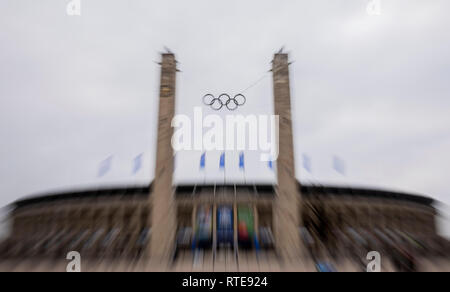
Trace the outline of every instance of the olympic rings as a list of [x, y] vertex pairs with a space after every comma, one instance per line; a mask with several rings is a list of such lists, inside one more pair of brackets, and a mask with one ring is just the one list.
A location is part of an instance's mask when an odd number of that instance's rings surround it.
[[228, 110], [232, 111], [236, 110], [238, 107], [244, 105], [246, 102], [246, 97], [242, 94], [238, 94], [231, 98], [228, 94], [224, 93], [217, 98], [216, 98], [211, 94], [206, 94], [203, 98], [203, 103], [206, 105], [211, 106], [212, 109], [217, 111], [221, 109], [224, 105]]

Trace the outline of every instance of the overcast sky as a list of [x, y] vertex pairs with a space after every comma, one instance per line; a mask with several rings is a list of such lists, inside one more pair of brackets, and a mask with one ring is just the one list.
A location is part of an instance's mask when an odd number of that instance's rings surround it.
[[[261, 1], [215, 1], [81, 0], [81, 16], [68, 16], [65, 9], [70, 0], [1, 0], [0, 9], [0, 206], [5, 205], [19, 198], [50, 190], [114, 184], [146, 184], [153, 180], [159, 79], [159, 55], [165, 45], [175, 52], [182, 72], [178, 75], [177, 98], [177, 113], [191, 114], [193, 106], [201, 106], [201, 97], [207, 92], [236, 94], [261, 78], [260, 82], [246, 92], [248, 103], [239, 111], [244, 114], [272, 113], [273, 109], [271, 75], [267, 72], [274, 52], [284, 45], [292, 60], [291, 77], [297, 175], [300, 181], [377, 187], [429, 195], [448, 204], [450, 200], [449, 182], [450, 164], [450, 17], [450, 2], [446, 0], [381, 0], [381, 15], [369, 15], [366, 10], [367, 0]], [[207, 175], [199, 171], [198, 152], [177, 155], [176, 182], [215, 180], [224, 179], [218, 168], [218, 153], [211, 154], [207, 160]], [[274, 174], [260, 163], [254, 153], [247, 153], [246, 181], [274, 181]], [[228, 180], [243, 179], [237, 170], [236, 156], [228, 155]], [[111, 154], [113, 158], [111, 171], [101, 178], [97, 177], [99, 163]], [[334, 154], [345, 160], [346, 176], [339, 175], [331, 168]], [[132, 176], [132, 158], [144, 152], [144, 166], [136, 175]], [[312, 162], [312, 174], [302, 169], [302, 153], [307, 153]]]

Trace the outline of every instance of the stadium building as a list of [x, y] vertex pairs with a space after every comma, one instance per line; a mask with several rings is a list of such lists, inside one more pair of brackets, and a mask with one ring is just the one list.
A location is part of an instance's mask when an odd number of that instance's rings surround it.
[[[280, 52], [274, 55], [272, 66], [274, 109], [280, 120], [279, 135], [279, 156], [277, 160], [277, 184], [213, 184], [173, 185], [174, 157], [171, 142], [173, 131], [171, 121], [175, 114], [175, 102], [177, 62], [173, 53], [162, 54], [155, 178], [150, 186], [80, 190], [35, 196], [15, 202], [11, 207], [11, 234], [0, 246], [1, 269], [46, 270], [65, 270], [66, 254], [70, 251], [79, 251], [83, 260], [83, 270], [205, 271], [268, 271], [332, 269], [353, 271], [364, 270], [368, 251], [379, 251], [383, 258], [383, 270], [417, 270], [421, 260], [441, 257], [449, 244], [437, 235], [435, 220], [437, 213], [433, 199], [423, 196], [372, 189], [318, 185], [303, 185], [297, 181], [295, 175], [288, 54]], [[118, 265], [105, 264], [113, 262]]]

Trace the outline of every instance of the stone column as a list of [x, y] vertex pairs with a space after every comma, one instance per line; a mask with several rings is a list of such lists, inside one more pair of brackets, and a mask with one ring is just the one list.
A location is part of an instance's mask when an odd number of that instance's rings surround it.
[[290, 95], [289, 66], [288, 54], [283, 53], [279, 53], [274, 56], [272, 64], [275, 114], [279, 116], [279, 155], [277, 161], [277, 168], [278, 184], [276, 188], [277, 192], [277, 196], [274, 202], [274, 233], [276, 250], [284, 260], [289, 260], [296, 259], [300, 256], [301, 244], [299, 232], [300, 220], [300, 196], [295, 175], [293, 139], [291, 113], [291, 99]]
[[171, 122], [175, 112], [176, 71], [177, 72], [175, 56], [172, 53], [162, 54], [161, 71], [159, 107], [156, 162], [155, 177], [153, 187], [153, 191], [150, 197], [152, 210], [151, 215], [151, 219], [152, 228], [150, 244], [150, 260], [165, 262], [169, 262], [172, 254], [175, 242], [176, 224], [176, 210], [172, 180], [174, 168], [174, 164], [173, 149], [171, 145], [171, 140], [173, 133]]

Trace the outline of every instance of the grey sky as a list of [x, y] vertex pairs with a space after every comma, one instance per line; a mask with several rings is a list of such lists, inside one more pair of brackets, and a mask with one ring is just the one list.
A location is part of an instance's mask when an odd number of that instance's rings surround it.
[[[382, 0], [382, 15], [376, 16], [366, 14], [367, 0], [261, 1], [206, 1], [82, 0], [82, 16], [70, 17], [66, 15], [67, 0], [2, 0], [0, 7], [0, 205], [5, 205], [18, 198], [43, 191], [83, 186], [148, 183], [153, 177], [159, 67], [155, 64], [164, 45], [176, 53], [180, 69], [177, 92], [177, 112], [189, 114], [193, 106], [201, 104], [201, 96], [206, 93], [237, 93], [269, 71], [272, 54], [283, 45], [292, 55], [291, 76], [297, 168], [297, 175], [301, 181], [371, 186], [426, 194], [450, 204], [448, 185], [450, 169], [450, 85], [448, 78], [450, 71], [450, 20], [447, 15], [450, 10], [450, 2], [445, 0]], [[246, 93], [249, 104], [242, 112], [271, 113], [272, 81], [269, 76]], [[178, 157], [177, 181], [203, 181], [204, 177], [198, 170], [198, 153], [184, 153]], [[246, 175], [249, 180], [273, 180], [273, 175], [249, 156]], [[331, 159], [334, 154], [346, 161], [347, 175], [342, 178], [331, 169]], [[99, 162], [114, 154], [112, 171], [102, 178], [96, 177]], [[132, 158], [144, 152], [144, 168], [135, 176], [131, 176]], [[301, 153], [308, 153], [312, 161], [313, 174], [309, 174], [301, 168]], [[210, 179], [221, 178], [213, 159], [207, 160]]]

